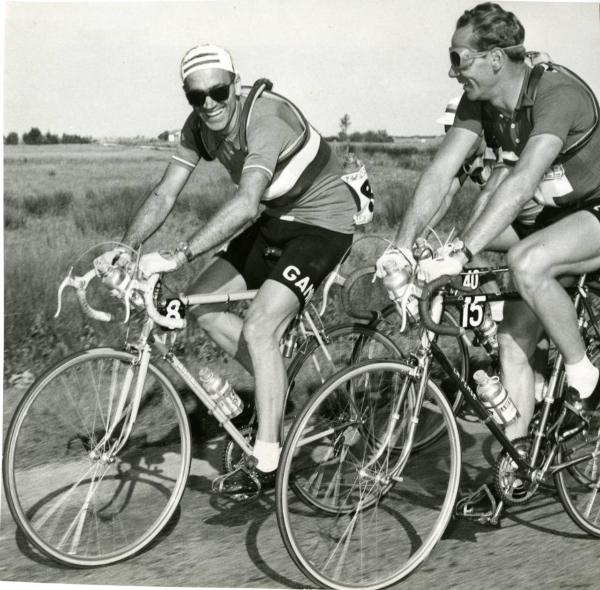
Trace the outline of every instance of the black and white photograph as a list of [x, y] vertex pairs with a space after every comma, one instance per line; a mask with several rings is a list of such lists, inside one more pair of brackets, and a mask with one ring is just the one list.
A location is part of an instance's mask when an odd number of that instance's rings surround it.
[[9, 589], [64, 586], [400, 590], [590, 589], [600, 587], [600, 7], [599, 1], [337, 0], [2, 0], [3, 115], [2, 486], [0, 496], [0, 582]]

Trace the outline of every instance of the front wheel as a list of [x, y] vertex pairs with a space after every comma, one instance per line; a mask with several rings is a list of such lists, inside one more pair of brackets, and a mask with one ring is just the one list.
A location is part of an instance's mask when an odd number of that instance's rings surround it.
[[3, 476], [9, 508], [18, 526], [35, 547], [58, 562], [79, 567], [107, 565], [129, 557], [148, 545], [164, 527], [176, 509], [185, 487], [190, 465], [190, 436], [186, 413], [181, 401], [167, 377], [151, 364], [142, 383], [136, 420], [129, 432], [127, 418], [135, 409], [133, 393], [138, 380], [139, 364], [135, 355], [103, 347], [75, 354], [49, 370], [32, 385], [18, 406], [7, 433]]
[[[411, 319], [403, 332], [400, 331], [401, 317], [393, 304], [386, 307], [378, 317], [369, 325], [391, 338], [401, 351], [399, 358], [408, 359], [411, 353], [415, 352], [420, 345], [424, 328], [419, 321]], [[470, 362], [468, 348], [463, 338], [459, 336], [439, 335], [436, 339], [437, 344], [442, 350], [447, 359], [464, 380], [468, 379]], [[451, 405], [454, 413], [458, 415], [464, 405], [463, 394], [456, 386], [445, 370], [434, 357], [430, 370], [430, 377], [438, 384]], [[429, 413], [425, 407], [420, 416], [422, 426], [419, 439], [416, 443], [419, 447], [424, 447], [435, 442], [444, 430], [444, 424], [440, 421], [438, 413]], [[441, 323], [455, 327], [459, 325], [457, 321], [450, 311], [444, 310]]]
[[[312, 582], [330, 588], [385, 588], [403, 579], [425, 559], [442, 535], [450, 519], [458, 489], [460, 473], [460, 443], [456, 421], [449, 403], [433, 381], [423, 383], [416, 378], [413, 367], [400, 361], [381, 360], [362, 363], [332, 377], [311, 399], [291, 429], [283, 449], [276, 485], [278, 524], [285, 546], [295, 563]], [[416, 450], [413, 443], [420, 437], [417, 404], [420, 385], [425, 388], [423, 409], [437, 414], [445, 426], [437, 440], [425, 449]]]

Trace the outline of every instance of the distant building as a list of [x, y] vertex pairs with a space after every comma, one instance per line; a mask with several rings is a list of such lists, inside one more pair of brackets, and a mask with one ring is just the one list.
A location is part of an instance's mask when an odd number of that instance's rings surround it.
[[178, 143], [180, 140], [181, 134], [181, 130], [174, 130], [168, 132], [168, 141], [171, 143]]

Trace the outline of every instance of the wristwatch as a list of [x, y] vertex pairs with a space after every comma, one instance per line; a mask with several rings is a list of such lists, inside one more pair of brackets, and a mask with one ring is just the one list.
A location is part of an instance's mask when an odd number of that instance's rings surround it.
[[175, 250], [175, 256], [181, 259], [181, 255], [185, 256], [185, 260], [181, 260], [182, 264], [186, 261], [190, 263], [193, 259], [193, 255], [188, 242], [183, 241], [178, 244]]

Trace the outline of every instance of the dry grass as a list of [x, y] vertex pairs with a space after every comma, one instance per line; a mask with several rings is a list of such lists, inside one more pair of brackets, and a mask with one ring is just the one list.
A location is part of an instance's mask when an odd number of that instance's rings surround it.
[[[84, 318], [75, 301], [70, 299], [61, 318], [54, 320], [57, 289], [70, 263], [86, 249], [100, 242], [120, 238], [126, 225], [144, 197], [160, 178], [172, 151], [161, 149], [141, 149], [135, 146], [59, 145], [55, 146], [5, 146], [5, 281], [4, 285], [5, 317], [5, 373], [40, 367], [63, 356], [68, 351], [102, 341], [113, 341], [123, 337], [123, 327], [92, 324]], [[376, 220], [365, 231], [370, 234], [390, 239], [402, 215], [422, 169], [429, 160], [435, 142], [424, 144], [417, 140], [409, 140], [405, 146], [386, 145], [383, 152], [377, 152], [366, 146], [356, 150], [367, 165], [376, 198]], [[182, 193], [173, 213], [149, 243], [149, 248], [175, 243], [190, 233], [192, 228], [205, 221], [233, 192], [233, 186], [222, 167], [214, 162], [201, 164]], [[386, 247], [383, 240], [375, 238], [360, 256], [360, 264], [373, 259]], [[187, 269], [171, 279], [176, 291], [188, 278], [193, 269]]]

